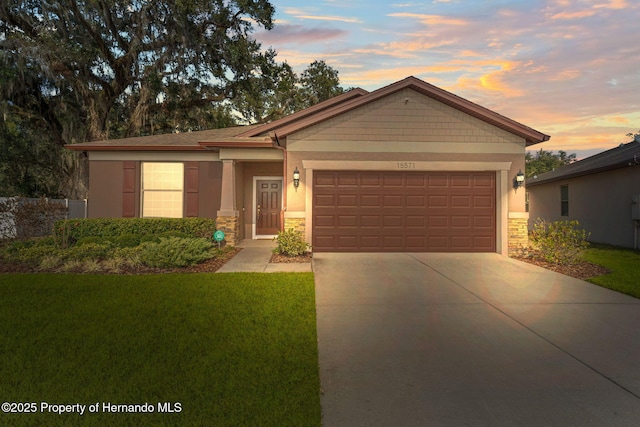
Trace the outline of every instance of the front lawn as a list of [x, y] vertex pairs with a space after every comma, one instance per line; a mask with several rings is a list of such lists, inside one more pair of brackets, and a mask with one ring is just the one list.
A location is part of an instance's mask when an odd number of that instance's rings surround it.
[[[104, 275], [0, 274], [0, 394], [3, 402], [35, 403], [36, 412], [27, 414], [0, 413], [0, 425], [154, 425], [226, 425], [305, 426], [321, 425], [313, 274], [308, 273], [294, 274], [174, 274], [127, 276]], [[43, 412], [44, 404], [86, 404], [84, 415]], [[123, 410], [135, 410], [139, 413], [127, 413]]]
[[632, 250], [596, 245], [585, 251], [584, 256], [585, 260], [605, 267], [611, 272], [604, 275], [587, 279], [593, 283], [614, 290], [640, 298], [640, 253]]

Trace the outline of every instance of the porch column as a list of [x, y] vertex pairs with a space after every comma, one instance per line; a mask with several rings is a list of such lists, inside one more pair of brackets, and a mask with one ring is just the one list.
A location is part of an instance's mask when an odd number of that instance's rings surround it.
[[236, 206], [236, 185], [235, 181], [236, 171], [236, 164], [234, 160], [222, 160], [222, 177], [221, 200], [220, 209], [217, 213], [217, 228], [225, 233], [225, 241], [230, 245], [234, 246], [238, 244], [239, 228], [239, 213]]

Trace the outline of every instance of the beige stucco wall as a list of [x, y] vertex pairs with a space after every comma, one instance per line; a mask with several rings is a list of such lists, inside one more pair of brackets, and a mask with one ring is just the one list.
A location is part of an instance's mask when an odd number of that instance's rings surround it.
[[[589, 241], [625, 247], [633, 247], [634, 241], [634, 224], [631, 218], [631, 198], [635, 195], [640, 195], [640, 167], [628, 167], [610, 171], [528, 187], [529, 197], [530, 228], [538, 217], [548, 221], [567, 220], [578, 220], [583, 228], [591, 233]], [[560, 185], [568, 185], [569, 195], [569, 215], [564, 217], [560, 215]]]
[[122, 216], [123, 176], [123, 161], [90, 161], [89, 170], [88, 218], [118, 218]]

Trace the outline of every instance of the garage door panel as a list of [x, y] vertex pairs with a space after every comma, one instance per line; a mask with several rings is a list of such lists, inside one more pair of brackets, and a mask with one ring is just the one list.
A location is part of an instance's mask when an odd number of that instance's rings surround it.
[[401, 236], [384, 236], [383, 241], [384, 249], [387, 251], [403, 251], [405, 248], [403, 240]]
[[473, 184], [474, 188], [479, 189], [479, 188], [492, 189], [494, 188], [494, 181], [493, 177], [485, 175], [474, 175], [473, 178]]
[[407, 236], [405, 242], [406, 246], [408, 250], [418, 250], [422, 251], [423, 250], [425, 246], [426, 238], [423, 236]]
[[382, 219], [380, 215], [362, 215], [360, 218], [360, 223], [361, 227], [365, 228], [370, 227], [380, 227], [382, 223]]
[[314, 206], [319, 207], [317, 208], [324, 207], [334, 207], [336, 204], [336, 197], [333, 195], [316, 194], [314, 197]]
[[474, 196], [473, 199], [473, 207], [476, 208], [494, 208], [493, 201], [494, 198], [488, 195], [483, 195], [485, 196]]
[[489, 216], [474, 216], [473, 219], [473, 228], [478, 229], [491, 229], [494, 227], [494, 223], [495, 219], [493, 217]]
[[469, 175], [455, 175], [451, 177], [451, 187], [454, 188], [464, 188], [469, 189], [472, 185], [472, 181], [471, 183], [472, 177]]
[[402, 228], [403, 224], [403, 216], [399, 215], [384, 215], [383, 218], [383, 227], [395, 227]]
[[447, 175], [441, 174], [430, 174], [432, 175], [428, 175], [428, 188], [444, 188], [448, 187], [449, 183], [448, 178], [447, 180]]
[[361, 195], [360, 198], [360, 205], [361, 207], [370, 208], [381, 208], [382, 206], [382, 196], [380, 195]]
[[472, 206], [471, 203], [471, 196], [467, 195], [462, 196], [456, 195], [458, 196], [451, 196], [450, 203], [452, 208], [469, 208]]
[[[367, 251], [378, 252], [389, 251], [490, 252], [495, 251], [496, 239], [495, 172], [377, 172], [314, 171], [312, 238], [315, 251]], [[322, 178], [317, 186], [317, 173]]]
[[329, 187], [334, 187], [336, 178], [335, 174], [322, 172], [318, 172], [314, 174], [314, 185], [316, 188]]
[[339, 235], [336, 242], [338, 246], [339, 247], [347, 249], [357, 249], [358, 245], [357, 246], [358, 238], [356, 235]]
[[402, 175], [393, 175], [385, 174], [383, 177], [383, 183], [384, 187], [402, 187], [404, 184]]
[[411, 208], [426, 208], [426, 197], [423, 195], [409, 195], [407, 196], [406, 197], [406, 207]]
[[339, 208], [353, 208], [358, 206], [358, 195], [354, 194], [341, 194], [337, 196], [337, 200], [336, 207]]
[[377, 173], [373, 174], [364, 173], [361, 175], [360, 182], [360, 187], [371, 187], [378, 188], [382, 186], [382, 182], [381, 175]]
[[364, 251], [378, 251], [381, 247], [381, 236], [360, 236], [360, 248]]
[[445, 195], [441, 195], [437, 196], [433, 195], [429, 195], [431, 196], [428, 196], [428, 207], [431, 208], [445, 208], [449, 206], [449, 201], [447, 196]]
[[426, 219], [423, 215], [418, 216], [410, 215], [406, 217], [406, 226], [408, 229], [413, 228], [423, 229], [425, 227], [425, 223]]
[[328, 227], [332, 228], [336, 226], [335, 220], [335, 216], [331, 215], [318, 215], [314, 217], [314, 221], [313, 222], [315, 227]]
[[386, 208], [400, 207], [399, 208], [403, 207], [403, 196], [401, 195], [384, 195], [382, 199], [383, 205]]
[[432, 215], [428, 217], [428, 228], [431, 229], [445, 229], [449, 228], [449, 218], [450, 217], [441, 215], [439, 216]]
[[355, 215], [338, 215], [337, 218], [337, 226], [342, 228], [349, 227], [357, 227], [358, 225], [358, 217]]
[[468, 216], [451, 216], [451, 226], [452, 228], [463, 229], [471, 229], [472, 218]]

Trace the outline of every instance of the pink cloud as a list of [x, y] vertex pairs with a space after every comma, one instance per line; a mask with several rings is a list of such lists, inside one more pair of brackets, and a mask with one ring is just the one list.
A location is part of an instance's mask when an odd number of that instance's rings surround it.
[[256, 38], [260, 41], [268, 45], [279, 44], [288, 44], [293, 43], [302, 45], [322, 41], [330, 40], [342, 37], [346, 35], [347, 31], [337, 29], [325, 28], [310, 28], [300, 25], [279, 24], [272, 31], [263, 31], [256, 33]]

